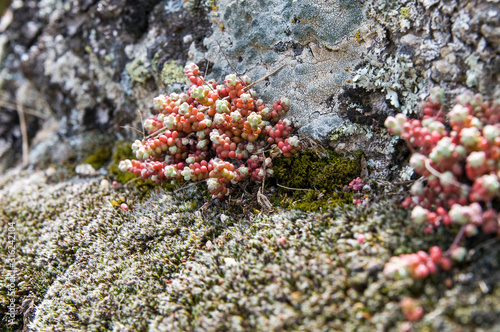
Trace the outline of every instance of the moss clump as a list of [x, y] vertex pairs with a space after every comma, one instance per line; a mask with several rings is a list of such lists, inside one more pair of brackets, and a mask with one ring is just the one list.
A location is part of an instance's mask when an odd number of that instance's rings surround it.
[[83, 162], [85, 164], [91, 164], [93, 168], [97, 170], [98, 169], [102, 167], [110, 160], [111, 156], [111, 148], [106, 146], [99, 149], [94, 153], [87, 157]]
[[361, 159], [363, 154], [360, 152], [355, 153], [352, 157], [343, 157], [338, 155], [330, 148], [324, 155], [312, 150], [302, 152], [289, 158], [278, 157], [273, 163], [273, 167], [275, 176], [274, 181], [281, 186], [298, 189], [309, 189], [308, 191], [287, 189], [280, 187], [272, 198], [272, 202], [287, 208], [296, 208], [305, 211], [312, 211], [327, 210], [336, 205], [342, 205], [351, 203], [353, 194], [348, 192], [344, 192], [343, 187], [349, 184], [350, 181], [360, 175], [361, 171]]
[[138, 176], [133, 173], [129, 172], [121, 172], [118, 167], [121, 160], [128, 159], [133, 159], [134, 157], [131, 147], [131, 143], [123, 141], [118, 141], [115, 145], [113, 150], [112, 161], [111, 165], [109, 166], [108, 171], [110, 175], [115, 177], [116, 180], [122, 184], [130, 181], [138, 177]]

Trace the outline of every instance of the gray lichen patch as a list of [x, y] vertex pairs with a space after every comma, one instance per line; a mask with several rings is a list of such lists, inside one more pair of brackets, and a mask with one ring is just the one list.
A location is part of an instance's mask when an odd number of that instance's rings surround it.
[[220, 52], [217, 40], [221, 45], [223, 50], [238, 72], [257, 79], [282, 64], [287, 64], [278, 74], [270, 78], [267, 87], [264, 83], [259, 86], [259, 92], [269, 101], [282, 95], [292, 99], [292, 113], [299, 125], [304, 125], [308, 117], [316, 112], [321, 115], [326, 110], [320, 106], [345, 79], [344, 68], [355, 65], [362, 49], [354, 40], [355, 32], [363, 22], [363, 10], [356, 1], [297, 2], [293, 1], [272, 1], [268, 2], [246, 1], [243, 4], [229, 1], [217, 1], [217, 11], [211, 14], [214, 30], [213, 36], [205, 39], [207, 50], [205, 57], [214, 62], [213, 75], [218, 78], [231, 73], [231, 69]]
[[425, 80], [418, 76], [410, 57], [405, 54], [396, 54], [395, 57], [389, 56], [383, 62], [379, 62], [376, 57], [372, 58], [370, 62], [356, 71], [352, 81], [353, 88], [360, 87], [368, 91], [380, 91], [384, 93], [386, 99], [392, 106], [402, 113], [407, 114], [418, 113], [418, 104], [419, 100], [418, 96], [423, 88]]
[[[199, 62], [208, 58], [213, 64], [211, 76], [218, 80], [234, 71], [222, 53], [223, 51], [231, 64], [239, 74], [245, 74], [256, 80], [284, 64], [282, 70], [255, 87], [266, 103], [271, 103], [283, 96], [291, 99], [291, 109], [288, 116], [301, 132], [323, 142], [327, 141], [333, 131], [351, 124], [342, 112], [340, 97], [346, 90], [352, 87], [350, 83], [356, 68], [365, 63], [363, 57], [381, 36], [373, 20], [368, 20], [364, 15], [365, 8], [356, 1], [325, 1], [317, 2], [271, 1], [265, 2], [253, 1], [237, 2], [236, 1], [217, 1], [217, 9], [209, 15], [214, 33], [203, 42], [207, 49], [205, 53], [196, 51], [191, 53], [194, 61]], [[365, 141], [356, 141], [355, 150], [346, 150], [342, 152], [351, 153], [361, 150], [368, 156], [376, 161], [371, 175], [376, 178], [387, 178], [391, 158], [386, 158], [384, 154], [391, 154], [386, 148], [391, 142], [377, 134], [372, 137], [369, 147]], [[389, 89], [397, 89], [401, 94], [408, 95], [407, 86], [396, 87], [401, 76], [405, 76], [403, 68], [392, 81], [386, 83], [385, 76], [379, 80]], [[412, 71], [405, 79], [412, 82], [412, 88], [416, 81]], [[377, 117], [386, 117], [389, 111], [386, 107]], [[408, 96], [413, 107], [415, 102], [413, 93]], [[392, 98], [397, 105], [398, 97], [393, 95]], [[372, 147], [385, 153], [373, 152]], [[373, 123], [368, 123], [370, 131]], [[391, 69], [383, 69], [390, 73]]]
[[[12, 2], [12, 21], [1, 34], [0, 43], [0, 100], [16, 104], [17, 95], [24, 106], [46, 114], [59, 122], [58, 130], [53, 134], [66, 138], [90, 129], [98, 129], [114, 138], [117, 127], [120, 135], [132, 140], [134, 134], [120, 127], [138, 120], [137, 108], [147, 117], [152, 104], [152, 99], [169, 88], [162, 83], [162, 64], [176, 60], [182, 68], [187, 58], [189, 43], [184, 42], [184, 37], [189, 35], [196, 46], [202, 48], [202, 38], [211, 32], [202, 9], [195, 16], [184, 9], [180, 0], [170, 1], [151, 0], [143, 1], [91, 1], [49, 0], [45, 1], [28, 0]], [[20, 150], [21, 140], [15, 120], [2, 118], [2, 122], [10, 124], [5, 131], [0, 125], [0, 136], [10, 138], [7, 142], [0, 143], [10, 145], [12, 151]], [[30, 117], [27, 120], [33, 135], [51, 119]], [[21, 155], [10, 152], [8, 158], [0, 160], [0, 164], [9, 166]], [[21, 90], [26, 85], [30, 86], [30, 90]], [[29, 99], [35, 99], [36, 103], [28, 103]]]
[[[367, 16], [376, 20], [382, 43], [373, 49], [374, 53], [383, 54], [390, 50], [389, 45], [394, 50], [410, 55], [414, 64], [417, 68], [418, 76], [426, 79], [429, 89], [435, 86], [439, 86], [448, 90], [453, 97], [468, 87], [475, 87], [478, 92], [496, 97], [500, 92], [498, 88], [498, 52], [500, 43], [493, 35], [498, 22], [493, 17], [498, 15], [498, 6], [494, 2], [474, 1], [424, 1], [408, 0], [397, 2], [382, 0], [375, 0], [368, 5]], [[382, 27], [395, 37], [391, 46], [386, 34], [380, 27]]]
[[130, 77], [132, 82], [142, 84], [144, 85], [148, 79], [152, 78], [150, 71], [146, 68], [144, 63], [139, 59], [135, 59], [135, 60], [129, 63], [125, 66], [125, 69], [127, 73]]

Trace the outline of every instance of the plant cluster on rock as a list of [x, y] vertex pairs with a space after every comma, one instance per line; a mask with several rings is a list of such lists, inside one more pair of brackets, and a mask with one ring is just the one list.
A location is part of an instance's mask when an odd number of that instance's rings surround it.
[[214, 197], [222, 198], [230, 193], [230, 183], [234, 184], [248, 178], [253, 181], [261, 181], [273, 175], [272, 158], [266, 157], [265, 152], [273, 143], [286, 158], [300, 151], [299, 139], [295, 136], [289, 137], [291, 129], [291, 121], [279, 119], [289, 110], [290, 102], [285, 98], [276, 101], [270, 110], [261, 99], [257, 99], [255, 91], [250, 89], [250, 80], [247, 76], [227, 75], [223, 85], [212, 80], [206, 81], [195, 64], [190, 62], [185, 68], [186, 75], [192, 84], [187, 93], [162, 95], [154, 99], [154, 108], [158, 113], [144, 122], [144, 128], [149, 132], [149, 136], [142, 140], [136, 140], [131, 147], [137, 159], [120, 162], [120, 170], [132, 172], [157, 183], [182, 178], [186, 181], [207, 180], [208, 189]]
[[400, 136], [407, 142], [413, 153], [409, 163], [422, 178], [416, 181], [411, 189], [413, 197], [407, 197], [403, 202], [403, 206], [413, 207], [411, 218], [416, 224], [426, 224], [425, 232], [431, 232], [440, 225], [461, 227], [450, 249], [443, 254], [438, 247], [432, 247], [428, 254], [422, 251], [415, 254], [393, 257], [386, 266], [385, 272], [389, 274], [409, 275], [415, 278], [424, 278], [436, 272], [438, 266], [445, 271], [450, 268], [450, 258], [459, 261], [465, 258], [467, 250], [459, 245], [463, 237], [475, 236], [480, 232], [500, 235], [499, 221], [500, 165], [500, 100], [487, 101], [479, 94], [465, 93], [456, 97], [456, 105], [446, 114], [443, 104], [444, 89], [433, 89], [424, 106], [422, 120], [409, 119], [401, 113], [389, 118], [384, 122], [390, 133]]

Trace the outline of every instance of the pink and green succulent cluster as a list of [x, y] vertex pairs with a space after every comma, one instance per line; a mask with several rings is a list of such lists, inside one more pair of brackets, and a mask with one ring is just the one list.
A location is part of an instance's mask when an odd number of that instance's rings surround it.
[[223, 85], [211, 80], [206, 81], [195, 64], [190, 62], [185, 68], [185, 72], [192, 85], [186, 93], [165, 95], [161, 95], [154, 99], [154, 109], [158, 113], [144, 122], [144, 127], [149, 133], [148, 137], [134, 142], [132, 148], [136, 160], [125, 160], [120, 163], [120, 170], [132, 172], [157, 183], [161, 183], [167, 180], [183, 179], [187, 181], [207, 180], [208, 188], [214, 197], [222, 198], [230, 193], [230, 185], [245, 180], [260, 181], [273, 175], [272, 159], [264, 154], [273, 144], [286, 158], [300, 151], [300, 142], [296, 136], [289, 136], [292, 129], [290, 120], [280, 118], [290, 109], [290, 102], [286, 97], [275, 102], [270, 109], [261, 99], [257, 99], [255, 91], [249, 88], [250, 80], [247, 76], [239, 77], [233, 74], [226, 76]]
[[363, 180], [359, 177], [358, 177], [354, 179], [349, 183], [348, 188], [357, 192], [362, 190], [365, 185]]
[[451, 267], [451, 262], [449, 258], [444, 256], [441, 249], [436, 246], [434, 246], [429, 249], [429, 253], [422, 251], [418, 251], [417, 253], [409, 254], [404, 254], [399, 256], [395, 256], [391, 258], [384, 268], [384, 273], [387, 275], [396, 275], [402, 278], [411, 277], [415, 279], [422, 279], [436, 273], [438, 269], [438, 267], [445, 271], [449, 270]]
[[[500, 100], [486, 102], [480, 94], [465, 93], [458, 96], [455, 104], [449, 112], [445, 112], [443, 101], [444, 90], [433, 89], [424, 106], [422, 120], [410, 119], [402, 114], [387, 118], [385, 124], [389, 132], [404, 139], [412, 150], [410, 164], [422, 178], [416, 181], [411, 189], [413, 197], [407, 197], [403, 202], [403, 206], [413, 207], [411, 218], [415, 223], [426, 225], [426, 231], [430, 232], [441, 225], [447, 226], [456, 225], [460, 227], [460, 231], [452, 246], [445, 254], [457, 260], [464, 259], [465, 249], [458, 246], [463, 236], [475, 236], [478, 232], [500, 234], [499, 220], [500, 192]], [[434, 267], [425, 272], [419, 265], [413, 265], [413, 256], [402, 256], [392, 259], [386, 272], [403, 271], [394, 266], [403, 266], [412, 277], [424, 277], [433, 273]]]

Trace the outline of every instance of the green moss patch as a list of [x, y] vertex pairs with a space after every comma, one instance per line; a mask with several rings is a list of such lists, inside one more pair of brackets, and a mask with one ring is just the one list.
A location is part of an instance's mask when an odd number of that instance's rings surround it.
[[112, 158], [112, 162], [108, 168], [109, 174], [115, 178], [119, 182], [123, 184], [128, 182], [138, 177], [138, 176], [132, 173], [128, 172], [121, 172], [118, 167], [120, 161], [127, 159], [133, 159], [134, 157], [131, 146], [132, 143], [123, 141], [118, 141], [115, 145], [113, 151]]
[[96, 170], [102, 167], [110, 160], [111, 156], [111, 148], [107, 146], [103, 147], [102, 147], [88, 157], [82, 162], [85, 164], [91, 164]]
[[[359, 176], [361, 172], [361, 163], [362, 153], [358, 152], [349, 157], [338, 156], [331, 148], [323, 154], [311, 150], [300, 153], [289, 158], [282, 157], [275, 159], [273, 168], [275, 176], [274, 180], [276, 184], [281, 186], [272, 198], [272, 203], [287, 208], [296, 208], [305, 211], [325, 211], [336, 205], [351, 204], [353, 193], [343, 191], [344, 186], [348, 185], [351, 180]], [[283, 187], [294, 188], [289, 189]]]

